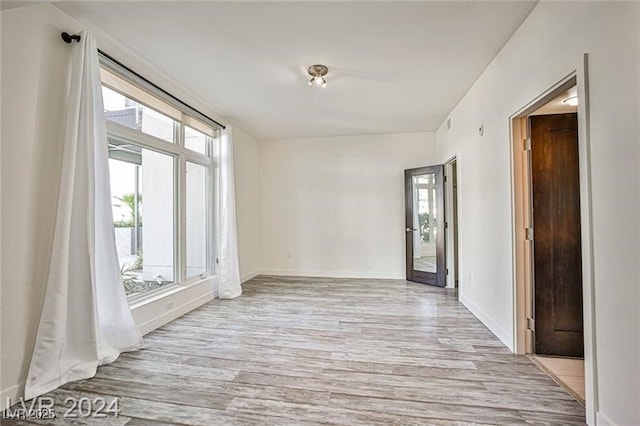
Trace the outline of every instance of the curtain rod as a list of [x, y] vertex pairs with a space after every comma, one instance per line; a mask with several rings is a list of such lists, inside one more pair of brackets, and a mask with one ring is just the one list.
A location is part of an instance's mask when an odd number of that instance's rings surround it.
[[[205, 118], [218, 125], [223, 129], [226, 129], [226, 126], [211, 118], [197, 109], [186, 103], [144, 77], [108, 54], [98, 48], [98, 53], [134, 75], [169, 97], [184, 106], [196, 112]], [[81, 36], [77, 34], [73, 35], [69, 34], [66, 32], [61, 32], [61, 38], [67, 43], [71, 43], [74, 41], [78, 42], [81, 40]]]

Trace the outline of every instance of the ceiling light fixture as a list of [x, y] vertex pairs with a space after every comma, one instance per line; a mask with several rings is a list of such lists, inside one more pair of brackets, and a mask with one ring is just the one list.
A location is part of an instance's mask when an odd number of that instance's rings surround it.
[[577, 106], [579, 102], [578, 103], [578, 98], [577, 96], [573, 96], [564, 100], [563, 103], [564, 103], [571, 106]]
[[307, 84], [311, 87], [313, 86], [326, 87], [327, 81], [325, 77], [328, 72], [328, 68], [323, 65], [316, 64], [309, 67], [308, 69], [308, 73], [311, 77]]

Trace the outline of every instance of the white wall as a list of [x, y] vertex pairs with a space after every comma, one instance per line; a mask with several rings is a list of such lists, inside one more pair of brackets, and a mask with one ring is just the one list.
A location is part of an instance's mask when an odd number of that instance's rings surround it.
[[258, 243], [259, 236], [258, 227], [258, 141], [240, 128], [235, 127], [233, 131], [234, 145], [234, 176], [236, 187], [236, 216], [238, 227], [238, 245], [240, 265], [240, 274], [242, 282], [257, 276], [259, 264]]
[[[609, 2], [541, 2], [452, 112], [452, 129], [442, 125], [437, 132], [438, 159], [442, 161], [456, 154], [459, 158], [460, 222], [460, 298], [508, 346], [513, 347], [514, 324], [511, 203], [510, 192], [510, 142], [509, 117], [564, 77], [580, 67], [583, 52], [589, 53], [590, 128], [593, 218], [593, 234], [599, 420], [621, 425], [640, 424], [640, 304], [638, 262], [640, 255], [639, 211], [640, 197], [638, 124], [639, 120], [639, 86], [640, 4]], [[479, 136], [478, 127], [484, 123], [484, 136]]]
[[435, 135], [431, 133], [409, 133], [405, 134], [371, 135], [259, 141], [260, 273], [265, 274], [353, 277], [405, 278], [404, 169], [429, 165], [435, 162]]
[[[72, 46], [64, 43], [60, 38], [61, 31], [75, 33], [87, 27], [48, 4], [0, 11], [2, 53], [1, 118], [1, 227], [0, 325], [1, 329], [0, 368], [0, 410], [5, 408], [6, 398], [22, 395], [25, 377], [30, 360], [42, 303], [51, 247], [62, 156], [62, 145], [68, 71]], [[239, 145], [235, 156], [238, 176], [239, 202], [238, 224], [241, 236], [240, 263], [245, 271], [257, 269], [257, 239], [256, 176], [257, 150], [254, 139], [236, 127], [235, 134]], [[213, 297], [211, 280], [204, 280], [148, 302], [133, 306], [134, 317], [143, 334], [189, 311]], [[210, 116], [225, 122], [207, 104], [162, 73], [140, 60], [124, 46], [115, 42], [95, 28], [89, 28], [97, 39], [98, 46], [167, 90]]]
[[[24, 380], [30, 359], [44, 293], [43, 286], [48, 267], [55, 215], [61, 159], [60, 141], [63, 137], [65, 87], [70, 53], [65, 44], [56, 42], [60, 31], [53, 25], [43, 7], [27, 11], [22, 9], [1, 11], [2, 73], [1, 99], [2, 107], [1, 139], [2, 159], [1, 169], [2, 179], [2, 224], [1, 328], [2, 344], [1, 351], [0, 400], [4, 406], [5, 397], [17, 395]], [[71, 31], [79, 28], [76, 24], [59, 16], [57, 21]]]

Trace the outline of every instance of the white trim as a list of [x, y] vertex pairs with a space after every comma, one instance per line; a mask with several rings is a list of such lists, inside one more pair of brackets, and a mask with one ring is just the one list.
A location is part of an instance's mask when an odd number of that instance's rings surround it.
[[507, 348], [513, 352], [513, 344], [512, 333], [506, 330], [493, 320], [493, 318], [487, 314], [480, 308], [462, 294], [459, 294], [459, 301], [495, 335]]
[[595, 305], [595, 282], [593, 270], [594, 261], [593, 250], [593, 235], [591, 171], [590, 126], [590, 103], [588, 85], [588, 54], [584, 53], [579, 67], [577, 71], [577, 89], [580, 102], [578, 109], [578, 139], [580, 183], [581, 227], [582, 254], [583, 297], [585, 380], [585, 397], [586, 419], [588, 424], [597, 424], [597, 416], [599, 412], [599, 402], [597, 380], [596, 310]]
[[[174, 233], [173, 237], [174, 275], [174, 279], [177, 283], [182, 284], [186, 281], [186, 218], [186, 161], [183, 155], [176, 155], [174, 158], [174, 176], [173, 180], [174, 190], [174, 215], [173, 219]], [[143, 203], [143, 211], [144, 209], [144, 201]], [[142, 172], [144, 175], [144, 168]]]
[[[154, 303], [186, 290], [201, 283], [201, 281], [187, 285], [181, 285], [173, 283], [165, 288], [149, 292], [130, 302], [130, 308], [132, 311]], [[210, 277], [207, 277], [208, 280]]]
[[242, 276], [241, 277], [241, 283], [243, 283], [252, 279], [258, 276], [259, 274], [258, 270], [255, 270]]
[[[530, 212], [526, 209], [532, 209], [528, 165], [516, 159], [516, 155], [524, 148], [520, 139], [524, 129], [530, 138], [528, 124], [521, 124], [534, 112], [570, 87], [578, 84], [576, 71], [573, 71], [509, 117], [509, 144], [510, 160], [509, 164], [510, 178], [510, 198], [511, 210], [510, 219], [511, 225], [512, 265], [513, 299], [513, 322], [514, 332], [512, 337], [513, 341], [514, 352], [520, 354], [529, 353], [532, 346], [528, 340], [531, 336], [526, 327], [526, 318], [534, 315], [530, 310], [532, 294], [525, 281], [529, 278], [518, 274], [523, 272], [518, 268], [518, 262], [522, 260], [519, 254], [523, 254], [518, 247], [523, 243], [524, 235], [524, 226], [532, 226], [531, 218], [529, 217], [522, 222], [522, 217], [518, 217], [518, 203], [516, 195], [523, 195], [515, 192], [524, 186], [529, 199], [522, 207], [529, 216]], [[521, 176], [516, 176], [515, 164], [519, 162]], [[519, 134], [514, 134], [517, 128]], [[579, 114], [578, 121], [582, 119]]]
[[[517, 188], [528, 184], [527, 179], [523, 176], [524, 160], [517, 160], [516, 153], [521, 150], [519, 144], [522, 139], [523, 128], [521, 113], [517, 113], [509, 118], [509, 160], [510, 182], [510, 222], [512, 262], [513, 304], [513, 340], [514, 354], [526, 354], [528, 348], [526, 318], [529, 313], [525, 294], [528, 289], [519, 279], [519, 269], [518, 264], [520, 260], [518, 245], [519, 237], [518, 226], [526, 226], [526, 221], [522, 224], [523, 217], [518, 217], [519, 203], [528, 204], [517, 200], [516, 193]], [[519, 165], [520, 172], [516, 175], [516, 165]], [[521, 333], [525, 333], [524, 340]], [[522, 209], [527, 208], [523, 204]]]
[[300, 270], [278, 269], [258, 269], [259, 275], [287, 276], [302, 277], [315, 277], [338, 278], [374, 279], [395, 279], [404, 280], [405, 278], [404, 272], [397, 273], [379, 272], [351, 271], [340, 271], [318, 270]]
[[181, 156], [190, 161], [205, 165], [209, 165], [213, 162], [212, 158], [196, 152], [182, 146], [183, 141], [179, 140], [174, 143], [166, 141], [149, 134], [129, 128], [129, 127], [107, 119], [106, 122], [108, 135], [128, 141], [137, 146], [176, 157]]
[[515, 199], [513, 153], [514, 146], [512, 126], [513, 120], [529, 115], [542, 103], [550, 100], [556, 90], [575, 77], [580, 103], [578, 107], [578, 137], [580, 189], [583, 293], [585, 384], [585, 407], [587, 424], [592, 425], [598, 424], [598, 414], [597, 359], [595, 312], [595, 287], [593, 269], [593, 234], [591, 190], [591, 168], [589, 128], [588, 53], [583, 53], [577, 69], [562, 79], [556, 84], [510, 117], [510, 139], [509, 137], [511, 188], [511, 229], [512, 246], [513, 304], [514, 334], [510, 337], [512, 348], [524, 348], [527, 335], [518, 328], [519, 312], [518, 296], [520, 291], [516, 268], [516, 234]]
[[599, 410], [596, 414], [596, 423], [594, 423], [598, 426], [617, 426], [617, 424], [600, 411]]
[[158, 316], [138, 325], [140, 332], [144, 335], [178, 318], [186, 314], [200, 306], [214, 299], [214, 292], [211, 291], [195, 299], [185, 303], [175, 308], [169, 310]]
[[[215, 284], [216, 277], [208, 277], [188, 285], [176, 285], [166, 291], [138, 301], [131, 305], [131, 310], [141, 333], [145, 334], [187, 313], [191, 310], [211, 300], [215, 297]], [[173, 305], [177, 302], [181, 304], [176, 307]]]
[[459, 233], [459, 224], [458, 219], [454, 214], [453, 203], [455, 194], [456, 201], [459, 201], [459, 192], [457, 188], [453, 186], [453, 179], [452, 172], [454, 162], [458, 168], [457, 157], [454, 155], [443, 163], [444, 167], [444, 175], [446, 180], [444, 184], [444, 209], [446, 226], [445, 229], [445, 258], [446, 288], [456, 288], [455, 277], [459, 267], [457, 263], [458, 259], [454, 256], [456, 249], [456, 242], [454, 236], [457, 227]]

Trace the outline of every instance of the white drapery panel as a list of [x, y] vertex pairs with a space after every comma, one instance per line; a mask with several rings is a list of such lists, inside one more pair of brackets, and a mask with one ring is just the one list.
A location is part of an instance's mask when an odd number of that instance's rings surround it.
[[114, 361], [122, 352], [142, 347], [142, 338], [133, 319], [122, 284], [114, 236], [109, 177], [107, 140], [96, 43], [92, 36], [83, 31], [80, 42], [69, 47], [73, 49], [61, 178], [60, 183], [55, 230], [44, 301], [25, 389], [25, 397], [30, 399], [52, 390], [67, 382], [93, 377], [98, 366]]
[[231, 299], [241, 295], [242, 291], [240, 279], [237, 237], [236, 209], [235, 192], [233, 145], [232, 129], [230, 125], [221, 131], [219, 161], [219, 216], [218, 257], [219, 261], [218, 268], [218, 295], [220, 299]]

